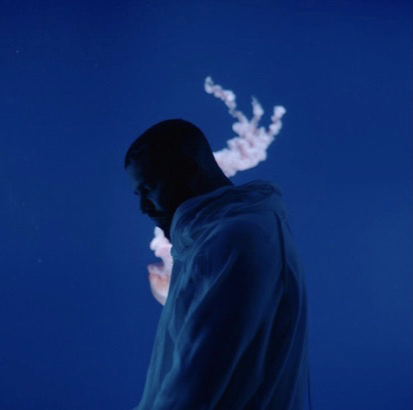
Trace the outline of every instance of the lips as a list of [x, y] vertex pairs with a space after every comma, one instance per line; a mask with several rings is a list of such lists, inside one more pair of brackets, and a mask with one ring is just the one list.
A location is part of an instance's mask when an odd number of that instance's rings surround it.
[[152, 219], [164, 219], [165, 217], [164, 215], [160, 214], [148, 214], [148, 216]]

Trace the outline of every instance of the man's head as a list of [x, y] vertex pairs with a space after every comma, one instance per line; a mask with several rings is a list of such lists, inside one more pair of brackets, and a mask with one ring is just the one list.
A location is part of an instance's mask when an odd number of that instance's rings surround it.
[[166, 237], [170, 240], [170, 229], [173, 216], [177, 208], [186, 200], [224, 185], [230, 185], [231, 183], [222, 172], [215, 160], [209, 144], [201, 130], [191, 123], [180, 119], [161, 121], [147, 130], [129, 147], [125, 157], [125, 167], [132, 181], [134, 193], [140, 196], [140, 203], [141, 211], [149, 216], [164, 232]]

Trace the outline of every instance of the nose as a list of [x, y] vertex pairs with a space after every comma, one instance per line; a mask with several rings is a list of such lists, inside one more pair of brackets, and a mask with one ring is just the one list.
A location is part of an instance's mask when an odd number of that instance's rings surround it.
[[149, 200], [145, 198], [142, 196], [140, 201], [140, 205], [141, 211], [143, 214], [147, 214], [154, 210], [155, 209], [153, 203]]

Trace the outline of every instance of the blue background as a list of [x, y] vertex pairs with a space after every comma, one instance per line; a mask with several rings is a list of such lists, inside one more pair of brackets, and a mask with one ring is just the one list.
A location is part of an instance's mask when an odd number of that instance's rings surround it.
[[154, 226], [141, 215], [123, 168], [123, 156], [130, 143], [151, 124], [167, 118], [180, 117], [195, 122], [207, 135], [214, 150], [222, 148], [233, 135], [226, 106], [202, 90], [206, 75], [238, 94], [238, 107], [250, 116], [250, 97], [256, 96], [266, 111], [262, 124], [268, 125], [273, 104], [287, 107], [283, 130], [270, 149], [268, 160], [252, 170], [238, 174], [233, 180], [236, 184], [259, 178], [277, 182], [282, 190], [307, 276], [310, 314], [311, 374], [313, 410], [411, 409], [412, 374], [411, 233], [412, 222], [411, 145], [412, 12], [409, 0], [298, 1], [240, 0], [176, 1], [2, 1], [0, 8], [0, 311], [0, 409], [129, 409], [139, 403], [161, 307], [151, 296], [147, 282], [146, 265], [156, 259], [148, 248]]

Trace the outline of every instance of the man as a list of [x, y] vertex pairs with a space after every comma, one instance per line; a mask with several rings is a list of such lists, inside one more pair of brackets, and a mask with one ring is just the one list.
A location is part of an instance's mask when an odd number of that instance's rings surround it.
[[139, 195], [141, 208], [163, 231], [172, 244], [173, 267], [169, 293], [159, 324], [144, 391], [138, 410], [298, 410], [303, 408], [307, 375], [307, 318], [305, 284], [279, 191], [273, 184], [257, 181], [235, 187], [217, 165], [210, 147], [203, 133], [191, 123], [181, 120], [166, 120], [146, 130], [130, 147], [125, 157], [125, 166], [132, 181], [135, 194]]

